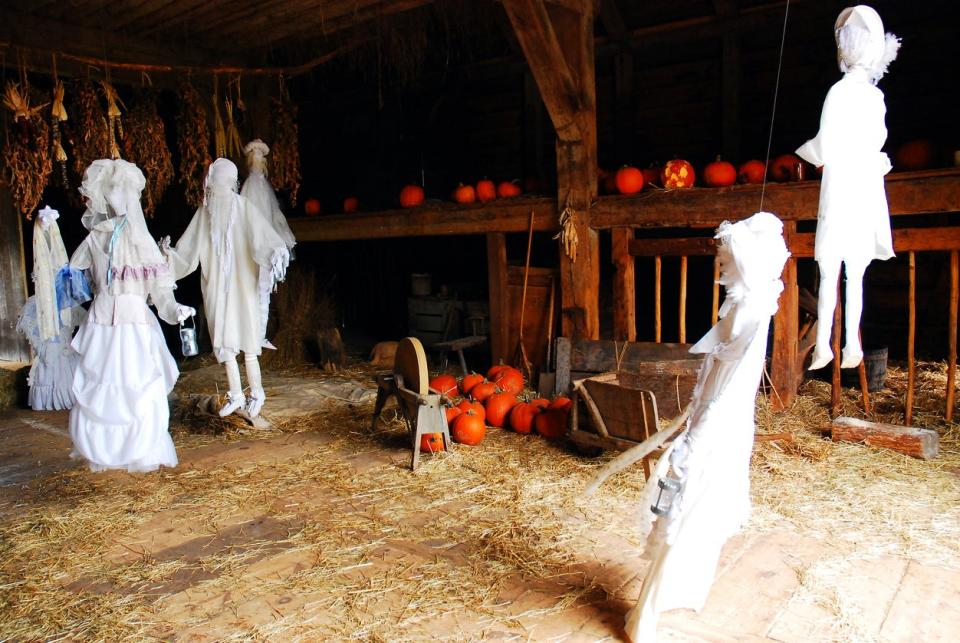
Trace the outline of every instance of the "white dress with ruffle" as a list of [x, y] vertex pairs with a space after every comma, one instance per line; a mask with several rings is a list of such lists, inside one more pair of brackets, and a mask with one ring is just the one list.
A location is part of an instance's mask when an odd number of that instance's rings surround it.
[[[171, 292], [146, 292], [155, 279], [144, 278], [143, 271], [166, 271], [163, 265], [130, 269], [122, 264], [111, 266], [107, 248], [116, 218], [97, 225], [71, 258], [70, 268], [88, 270], [96, 294], [86, 320], [73, 340], [73, 347], [81, 356], [72, 387], [77, 402], [71, 412], [69, 428], [74, 447], [71, 457], [86, 459], [91, 470], [122, 469], [133, 472], [152, 471], [161, 466], [174, 467], [179, 463], [169, 431], [169, 396], [179, 375], [177, 365], [168, 348], [156, 317], [147, 304], [148, 293], [158, 306], [173, 300]], [[110, 288], [107, 277], [111, 272], [113, 281], [120, 280], [121, 287]]]
[[[65, 323], [59, 329], [59, 335], [46, 340], [42, 340], [35, 297], [31, 296], [25, 304], [16, 329], [25, 336], [33, 349], [34, 355], [28, 377], [29, 392], [28, 401], [31, 408], [36, 411], [69, 410], [75, 402], [72, 389], [75, 370], [79, 361], [79, 356], [71, 345], [72, 334], [76, 324], [70, 323], [72, 312], [68, 310], [60, 311]], [[76, 308], [77, 313], [81, 314], [85, 312], [82, 308]]]

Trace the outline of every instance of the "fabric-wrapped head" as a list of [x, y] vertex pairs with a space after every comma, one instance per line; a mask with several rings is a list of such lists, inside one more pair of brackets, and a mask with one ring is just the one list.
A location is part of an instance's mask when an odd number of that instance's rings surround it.
[[86, 168], [79, 191], [84, 198], [88, 209], [83, 216], [83, 224], [87, 229], [91, 229], [98, 223], [107, 218], [107, 203], [105, 193], [111, 179], [114, 167], [112, 159], [102, 159], [94, 161]]
[[41, 225], [46, 226], [52, 223], [55, 223], [59, 217], [59, 213], [57, 210], [46, 205], [38, 211], [37, 217]]
[[118, 158], [114, 163], [113, 173], [109, 185], [105, 188], [104, 193], [107, 201], [117, 216], [126, 216], [131, 209], [131, 203], [139, 204], [139, 198], [145, 186], [145, 178], [141, 170], [134, 164]]
[[729, 303], [735, 303], [752, 294], [771, 292], [771, 288], [775, 290], [772, 301], [775, 310], [777, 297], [782, 288], [780, 277], [786, 260], [790, 254], [785, 245], [782, 234], [782, 222], [774, 215], [768, 212], [758, 212], [747, 219], [734, 223], [725, 222], [719, 227], [716, 237], [720, 243], [718, 254], [721, 270], [720, 283], [726, 287]]
[[235, 164], [227, 158], [218, 158], [210, 165], [204, 185], [205, 191], [205, 206], [208, 197], [212, 194], [217, 193], [221, 194], [229, 192], [235, 193], [239, 191], [238, 178], [238, 170]]
[[838, 62], [841, 70], [845, 73], [854, 69], [864, 69], [873, 85], [877, 83], [886, 72], [889, 64], [896, 58], [900, 45], [900, 39], [894, 35], [884, 32], [882, 20], [874, 9], [866, 5], [857, 5], [843, 10], [838, 17], [835, 26], [835, 37], [838, 50]]
[[266, 157], [270, 151], [269, 146], [260, 139], [255, 139], [247, 144], [244, 148], [249, 172], [259, 171], [266, 175], [267, 171], [267, 162]]

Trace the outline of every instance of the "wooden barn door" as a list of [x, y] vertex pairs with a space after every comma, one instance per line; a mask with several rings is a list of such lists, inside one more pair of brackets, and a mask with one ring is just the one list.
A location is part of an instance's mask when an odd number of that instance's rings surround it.
[[26, 273], [22, 243], [22, 220], [12, 206], [9, 191], [5, 185], [0, 185], [0, 361], [26, 362], [30, 360], [29, 346], [25, 340], [16, 330], [19, 313], [27, 297]]

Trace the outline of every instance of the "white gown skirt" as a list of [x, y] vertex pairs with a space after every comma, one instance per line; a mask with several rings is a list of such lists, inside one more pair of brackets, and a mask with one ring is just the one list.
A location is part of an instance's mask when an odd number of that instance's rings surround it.
[[76, 403], [71, 411], [69, 428], [74, 447], [70, 457], [87, 460], [91, 470], [122, 469], [133, 472], [153, 471], [162, 466], [175, 467], [178, 462], [173, 442], [168, 431], [169, 419], [168, 397], [179, 375], [177, 366], [168, 349], [156, 318], [150, 312], [145, 323], [98, 324], [89, 319], [80, 329], [72, 344], [81, 357], [74, 379], [73, 388]]

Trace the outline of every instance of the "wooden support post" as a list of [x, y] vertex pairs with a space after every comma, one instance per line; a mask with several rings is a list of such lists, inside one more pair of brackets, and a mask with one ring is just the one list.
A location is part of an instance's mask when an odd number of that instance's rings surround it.
[[719, 292], [720, 286], [719, 282], [720, 276], [720, 265], [718, 257], [714, 257], [713, 266], [712, 302], [711, 315], [711, 326], [716, 324], [718, 322], [719, 302]]
[[686, 343], [686, 313], [687, 281], [688, 257], [684, 255], [680, 257], [680, 272], [679, 295], [679, 308], [678, 313], [679, 317], [678, 326], [678, 343]]
[[611, 229], [612, 243], [612, 260], [615, 267], [615, 272], [613, 278], [613, 312], [614, 340], [636, 342], [635, 258], [629, 253], [629, 242], [635, 236], [632, 228], [617, 228]]
[[662, 340], [661, 296], [662, 259], [660, 256], [655, 256], [654, 280], [654, 341], [659, 344]]
[[560, 248], [562, 332], [568, 338], [599, 338], [599, 237], [590, 224], [590, 209], [597, 196], [596, 173], [596, 112], [593, 27], [593, 2], [589, 0], [573, 0], [562, 6], [544, 4], [544, 0], [503, 0], [503, 4], [525, 56], [557, 134], [558, 209], [569, 207], [575, 215], [573, 226], [579, 242], [575, 261]]
[[[864, 411], [865, 415], [870, 415], [871, 411], [871, 407], [869, 393], [869, 387], [864, 360], [862, 360], [858, 366], [858, 374], [862, 397]], [[858, 328], [858, 335], [862, 347], [862, 334]]]
[[[784, 287], [773, 322], [773, 342], [770, 375], [774, 391], [771, 401], [773, 409], [779, 411], [784, 410], [792, 404], [801, 379], [802, 364], [798, 363], [799, 323], [799, 293], [797, 281], [797, 259], [791, 256], [785, 263], [781, 278]], [[796, 230], [796, 223], [788, 220], [784, 225], [784, 235], [787, 241]]]
[[915, 379], [915, 342], [916, 320], [916, 271], [915, 252], [911, 251], [908, 255], [908, 272], [909, 288], [908, 311], [908, 343], [907, 347], [908, 379], [904, 414], [906, 426], [912, 425], [913, 406]]
[[837, 297], [833, 317], [833, 323], [831, 345], [834, 356], [832, 364], [831, 393], [831, 417], [835, 417], [839, 414], [841, 407], [841, 355], [842, 307], [841, 285], [843, 277], [842, 274], [838, 279], [836, 284], [821, 284], [821, 288], [826, 287], [834, 287], [837, 291]]
[[957, 357], [957, 334], [958, 312], [958, 299], [960, 299], [960, 288], [957, 287], [960, 280], [960, 253], [955, 250], [950, 252], [950, 291], [948, 333], [948, 364], [945, 418], [947, 422], [952, 422], [955, 397], [955, 384]]
[[487, 255], [489, 310], [490, 319], [489, 330], [492, 363], [496, 364], [509, 359], [508, 350], [509, 332], [508, 328], [509, 318], [507, 311], [508, 284], [505, 233], [487, 233]]

